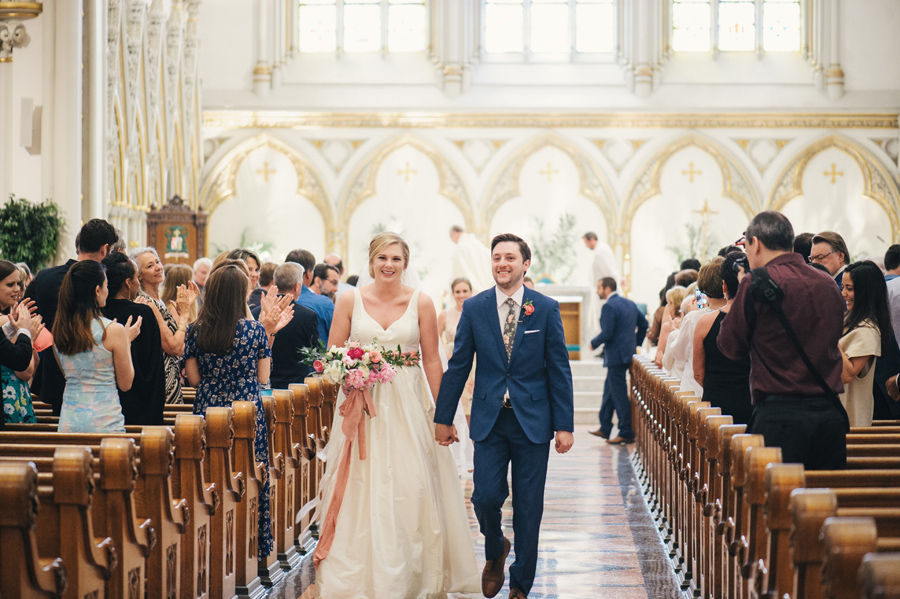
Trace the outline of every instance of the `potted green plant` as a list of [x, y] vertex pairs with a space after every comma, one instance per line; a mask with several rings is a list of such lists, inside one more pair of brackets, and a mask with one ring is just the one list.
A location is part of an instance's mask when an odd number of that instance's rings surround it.
[[41, 203], [33, 203], [23, 198], [17, 198], [11, 193], [9, 199], [0, 210], [0, 254], [2, 258], [14, 262], [26, 262], [34, 273], [52, 262], [58, 251], [61, 234], [65, 227], [65, 222], [60, 213], [60, 209], [52, 200], [48, 199]]

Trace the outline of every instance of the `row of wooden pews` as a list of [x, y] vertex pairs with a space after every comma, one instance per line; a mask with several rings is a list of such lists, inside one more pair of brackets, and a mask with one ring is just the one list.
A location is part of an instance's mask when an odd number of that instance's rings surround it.
[[[236, 402], [229, 408], [209, 408], [204, 418], [191, 413], [192, 405], [166, 406], [164, 426], [127, 427], [124, 434], [67, 434], [55, 432], [58, 420], [38, 406], [38, 424], [8, 425], [0, 436], [0, 598], [36, 597], [152, 599], [192, 599], [264, 596], [315, 545], [317, 494], [325, 463], [317, 457], [327, 442], [338, 390], [318, 377], [313, 377], [263, 398], [269, 445], [269, 469], [255, 459], [256, 405], [252, 402]], [[264, 560], [258, 557], [258, 491], [267, 479], [270, 484], [272, 528], [276, 546]]]
[[746, 433], [746, 428], [688, 391], [680, 391], [678, 379], [671, 378], [643, 356], [633, 357], [630, 397], [637, 443], [634, 458], [644, 492], [684, 592], [700, 599], [844, 599], [900, 597], [900, 421], [877, 421], [873, 426], [853, 428], [847, 436], [848, 468], [840, 471], [805, 471], [801, 464], [782, 464], [781, 448], [765, 447], [763, 436]]

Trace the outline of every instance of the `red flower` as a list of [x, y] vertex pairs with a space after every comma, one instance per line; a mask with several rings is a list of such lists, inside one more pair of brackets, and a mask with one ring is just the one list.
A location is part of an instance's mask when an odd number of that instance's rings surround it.
[[320, 360], [315, 360], [313, 363], [313, 367], [316, 372], [321, 373], [324, 371], [324, 367], [322, 361]]
[[366, 352], [361, 348], [357, 347], [357, 348], [348, 349], [347, 356], [354, 360], [359, 360], [364, 356]]
[[530, 316], [534, 311], [534, 307], [533, 305], [529, 303], [530, 304], [524, 304], [523, 308], [526, 316]]

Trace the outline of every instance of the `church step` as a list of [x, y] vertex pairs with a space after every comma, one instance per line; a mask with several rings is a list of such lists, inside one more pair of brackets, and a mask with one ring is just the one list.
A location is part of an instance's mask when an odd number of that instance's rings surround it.
[[605, 368], [600, 360], [587, 360], [585, 361], [570, 361], [570, 365], [573, 377], [588, 376], [599, 376], [605, 373]]
[[578, 408], [582, 407], [595, 409], [599, 410], [602, 400], [602, 391], [580, 392], [574, 392], [574, 406]]
[[606, 378], [605, 374], [602, 376], [573, 376], [573, 385], [575, 393], [582, 392], [602, 392]]
[[576, 407], [574, 413], [574, 424], [591, 424], [596, 425], [598, 422], [598, 415], [599, 407], [595, 408], [589, 407]]

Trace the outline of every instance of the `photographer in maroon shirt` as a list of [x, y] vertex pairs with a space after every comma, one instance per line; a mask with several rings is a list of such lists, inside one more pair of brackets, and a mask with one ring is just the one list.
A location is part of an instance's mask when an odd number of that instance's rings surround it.
[[724, 355], [734, 360], [751, 357], [750, 385], [754, 410], [747, 432], [764, 435], [766, 446], [780, 446], [784, 463], [803, 463], [807, 469], [840, 469], [846, 466], [846, 417], [835, 395], [843, 390], [841, 379], [842, 361], [838, 346], [843, 324], [844, 303], [831, 277], [807, 265], [801, 256], [792, 252], [794, 233], [790, 222], [782, 213], [767, 211], [755, 215], [745, 232], [747, 260], [750, 269], [765, 267], [770, 277], [783, 291], [781, 306], [788, 322], [813, 366], [833, 394], [828, 394], [803, 359], [771, 304], [751, 294], [753, 275], [748, 273], [741, 282], [732, 308], [722, 323], [717, 345]]

